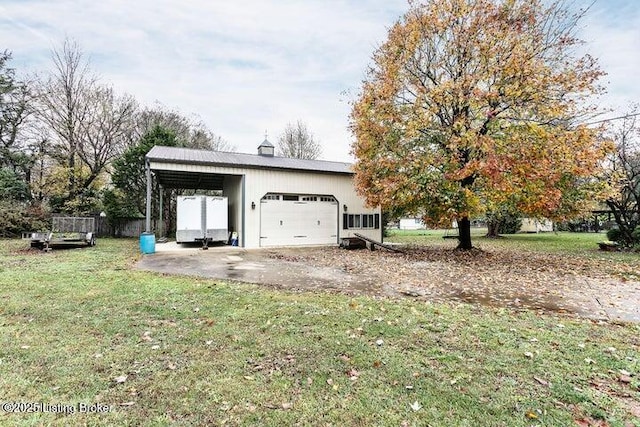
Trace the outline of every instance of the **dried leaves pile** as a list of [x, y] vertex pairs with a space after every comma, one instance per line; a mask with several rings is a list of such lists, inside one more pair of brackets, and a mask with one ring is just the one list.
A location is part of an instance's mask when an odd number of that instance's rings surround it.
[[334, 248], [279, 249], [271, 251], [268, 256], [285, 262], [335, 270], [343, 275], [340, 291], [357, 293], [402, 294], [436, 301], [451, 300], [492, 305], [560, 312], [578, 313], [592, 317], [606, 317], [608, 308], [618, 311], [632, 310], [640, 305], [640, 271], [638, 263], [624, 263], [605, 258], [585, 257], [527, 251], [516, 251], [503, 249], [460, 251], [440, 248], [414, 247], [407, 249], [403, 255], [382, 250], [373, 252], [365, 250], [350, 251]]

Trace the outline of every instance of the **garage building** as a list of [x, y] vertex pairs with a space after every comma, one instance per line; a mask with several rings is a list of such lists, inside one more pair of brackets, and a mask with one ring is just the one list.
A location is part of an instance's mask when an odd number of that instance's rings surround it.
[[[355, 232], [379, 241], [382, 241], [381, 213], [379, 208], [372, 209], [365, 206], [363, 199], [356, 194], [350, 163], [295, 159], [274, 156], [274, 146], [266, 140], [258, 148], [258, 155], [159, 146], [155, 146], [147, 155], [147, 202], [150, 206], [151, 192], [150, 174], [154, 174], [159, 184], [166, 188], [175, 188], [201, 190], [220, 190], [229, 200], [229, 229], [238, 232], [239, 245], [248, 248], [307, 245], [336, 245], [344, 238], [353, 237]], [[150, 227], [150, 219], [147, 213], [147, 232]]]

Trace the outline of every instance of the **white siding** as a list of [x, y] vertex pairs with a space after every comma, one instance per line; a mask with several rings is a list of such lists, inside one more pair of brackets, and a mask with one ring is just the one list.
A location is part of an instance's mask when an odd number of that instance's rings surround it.
[[224, 177], [223, 188], [223, 194], [228, 197], [229, 211], [228, 215], [229, 223], [229, 232], [237, 232], [239, 239], [239, 245], [244, 247], [244, 242], [243, 211], [243, 176], [235, 175], [227, 175]]
[[531, 218], [522, 218], [522, 225], [519, 231], [525, 233], [530, 233], [549, 232], [553, 231], [553, 224], [551, 220], [545, 219], [539, 220]]
[[399, 229], [404, 230], [419, 230], [427, 228], [425, 224], [421, 219], [417, 218], [401, 218], [399, 222]]

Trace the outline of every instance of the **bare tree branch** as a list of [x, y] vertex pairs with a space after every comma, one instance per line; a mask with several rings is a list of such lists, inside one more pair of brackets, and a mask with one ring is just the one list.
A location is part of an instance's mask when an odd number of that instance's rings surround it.
[[309, 130], [304, 122], [298, 120], [295, 125], [288, 123], [283, 132], [278, 138], [277, 147], [277, 156], [302, 159], [316, 159], [321, 155], [322, 151], [320, 144], [315, 140], [313, 135]]

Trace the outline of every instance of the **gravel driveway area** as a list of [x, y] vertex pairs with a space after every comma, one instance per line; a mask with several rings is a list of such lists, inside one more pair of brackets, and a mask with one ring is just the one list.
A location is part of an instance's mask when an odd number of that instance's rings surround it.
[[196, 247], [182, 248], [172, 243], [158, 244], [156, 254], [143, 256], [136, 268], [170, 274], [181, 274], [253, 283], [295, 291], [317, 291], [413, 298], [437, 302], [452, 301], [517, 309], [564, 313], [605, 320], [640, 322], [640, 284], [635, 266], [612, 264], [605, 259], [553, 255], [534, 252], [493, 251], [489, 252], [477, 251], [463, 252], [424, 247], [410, 248], [401, 254], [386, 251], [346, 250], [335, 247], [318, 247], [246, 250], [227, 246], [202, 250]]

